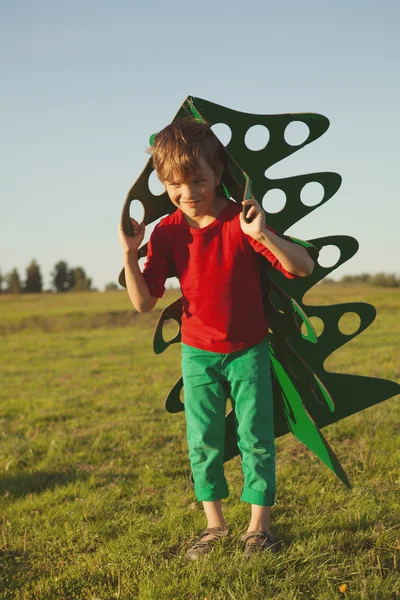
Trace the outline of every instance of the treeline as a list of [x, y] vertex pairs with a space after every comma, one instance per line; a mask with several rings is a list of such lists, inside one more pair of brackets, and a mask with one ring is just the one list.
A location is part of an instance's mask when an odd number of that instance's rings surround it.
[[400, 275], [384, 273], [381, 273], [371, 274], [365, 273], [358, 275], [345, 275], [339, 280], [334, 280], [330, 278], [326, 278], [320, 282], [322, 283], [327, 284], [366, 284], [378, 287], [400, 287]]
[[[52, 289], [47, 291], [54, 291], [59, 293], [63, 293], [73, 291], [94, 291], [92, 287], [92, 279], [86, 275], [85, 270], [81, 267], [69, 267], [65, 261], [60, 261], [55, 265], [51, 275], [51, 283]], [[7, 293], [40, 293], [44, 291], [43, 286], [43, 279], [40, 267], [36, 261], [37, 260], [33, 260], [26, 269], [26, 275], [24, 280], [22, 280], [16, 268], [4, 275], [0, 271], [0, 292]]]
[[[22, 280], [16, 268], [4, 275], [0, 272], [0, 292], [5, 293], [40, 293], [44, 291], [60, 293], [83, 291], [97, 291], [92, 285], [92, 280], [81, 266], [73, 267], [69, 267], [66, 261], [62, 260], [56, 263], [51, 274], [51, 289], [43, 290], [43, 279], [40, 267], [36, 260], [32, 260], [26, 270], [26, 275], [24, 280]], [[366, 284], [378, 287], [388, 287], [393, 288], [400, 287], [400, 276], [395, 274], [385, 273], [378, 273], [374, 274], [365, 273], [357, 275], [345, 275], [339, 280], [335, 280], [331, 278], [324, 278], [320, 284]], [[121, 289], [115, 282], [111, 282], [104, 287], [105, 291], [115, 291]]]

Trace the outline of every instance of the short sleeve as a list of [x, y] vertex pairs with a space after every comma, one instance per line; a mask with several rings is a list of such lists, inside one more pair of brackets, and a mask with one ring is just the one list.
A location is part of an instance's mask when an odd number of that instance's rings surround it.
[[[291, 273], [284, 268], [282, 264], [274, 254], [267, 248], [262, 244], [258, 242], [246, 234], [244, 234], [246, 239], [256, 252], [260, 254], [269, 261], [272, 267], [280, 271], [284, 274], [286, 278], [293, 279], [297, 279], [299, 276]], [[281, 235], [270, 227], [271, 226], [266, 225], [266, 228], [276, 235]]]
[[142, 272], [149, 289], [150, 295], [154, 297], [161, 298], [165, 291], [165, 283], [171, 269], [171, 251], [166, 234], [166, 227], [160, 223], [156, 226], [151, 235], [148, 243], [147, 252], [147, 258]]

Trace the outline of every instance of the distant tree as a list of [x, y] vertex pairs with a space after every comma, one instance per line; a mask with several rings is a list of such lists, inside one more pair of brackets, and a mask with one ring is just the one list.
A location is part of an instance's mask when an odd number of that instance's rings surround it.
[[42, 277], [38, 263], [33, 259], [26, 271], [26, 279], [24, 289], [23, 291], [27, 293], [38, 293], [42, 292], [43, 282]]
[[373, 274], [365, 273], [353, 275], [344, 275], [340, 281], [341, 283], [364, 284], [368, 284], [373, 286], [386, 287], [400, 287], [400, 277], [396, 276], [396, 274], [382, 273]]
[[341, 283], [357, 283], [355, 284], [364, 283], [369, 283], [371, 280], [371, 275], [367, 273], [362, 273], [364, 274], [347, 275], [343, 276], [341, 280], [340, 279]]
[[88, 277], [82, 267], [76, 267], [71, 270], [71, 278], [72, 282], [71, 289], [74, 291], [90, 291], [92, 284], [92, 279]]
[[59, 261], [55, 266], [53, 271], [51, 275], [52, 279], [52, 284], [56, 292], [66, 292], [70, 290], [72, 286], [72, 276], [71, 271], [65, 261]]
[[3, 284], [4, 278], [0, 270], [0, 294], [3, 290], [2, 288]]
[[114, 282], [109, 282], [111, 283], [106, 284], [104, 288], [104, 291], [117, 291], [120, 289], [118, 285]]
[[87, 276], [83, 267], [77, 267], [69, 268], [68, 264], [64, 261], [59, 261], [55, 266], [52, 275], [52, 285], [57, 292], [80, 291], [89, 291], [93, 290], [92, 285], [92, 279]]
[[371, 276], [370, 283], [375, 286], [384, 287], [400, 287], [400, 278], [397, 278], [395, 274], [378, 273]]
[[17, 294], [17, 293], [21, 293], [22, 289], [20, 278], [18, 272], [16, 268], [14, 268], [11, 272], [6, 275], [6, 280], [7, 292]]
[[353, 275], [346, 275], [342, 277], [341, 282], [344, 283], [354, 283], [357, 281], [355, 276]]

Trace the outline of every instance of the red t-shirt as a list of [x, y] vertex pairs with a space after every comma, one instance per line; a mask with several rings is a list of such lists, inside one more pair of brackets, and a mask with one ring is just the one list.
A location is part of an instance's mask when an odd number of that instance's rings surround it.
[[229, 200], [226, 206], [215, 220], [204, 228], [191, 228], [180, 209], [161, 220], [152, 233], [148, 244], [147, 259], [143, 272], [151, 295], [160, 298], [164, 293], [166, 279], [171, 268], [175, 267], [182, 291], [182, 324], [181, 328], [182, 342], [193, 347], [220, 353], [229, 353], [250, 347], [260, 342], [267, 336], [268, 328], [265, 316], [260, 285], [260, 260], [268, 260], [273, 267], [281, 271], [289, 278], [297, 277], [286, 271], [277, 258], [265, 246], [243, 233], [240, 224], [241, 205]]

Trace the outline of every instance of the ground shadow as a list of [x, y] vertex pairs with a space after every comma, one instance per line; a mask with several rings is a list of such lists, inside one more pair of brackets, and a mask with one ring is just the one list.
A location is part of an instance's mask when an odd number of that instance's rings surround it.
[[[39, 494], [49, 490], [53, 490], [57, 487], [63, 487], [73, 483], [87, 481], [93, 471], [96, 475], [96, 468], [91, 472], [83, 471], [71, 468], [64, 471], [53, 472], [39, 471], [0, 478], [0, 496], [17, 499], [32, 494]], [[112, 473], [106, 473], [102, 472], [98, 477], [96, 483], [96, 487], [101, 486], [105, 486], [118, 481], [119, 475]], [[123, 478], [124, 482], [130, 485], [136, 482], [137, 477], [134, 473], [129, 474], [124, 474]]]

